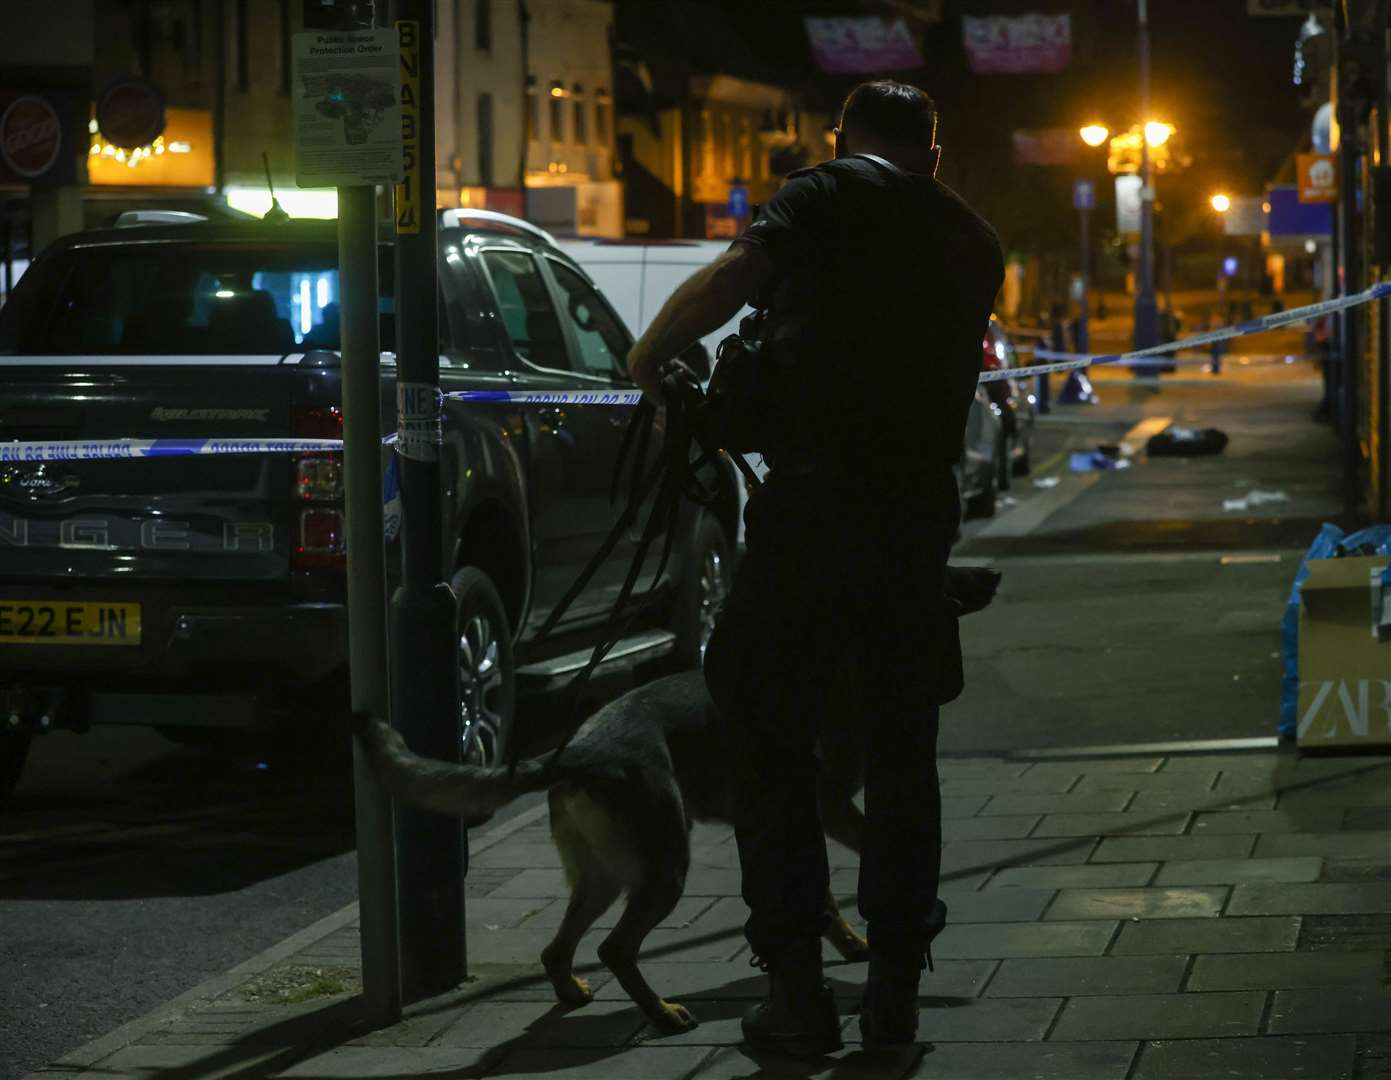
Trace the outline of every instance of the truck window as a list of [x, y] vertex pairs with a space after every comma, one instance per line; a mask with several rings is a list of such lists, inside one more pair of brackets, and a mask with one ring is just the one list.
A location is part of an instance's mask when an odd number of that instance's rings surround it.
[[[30, 297], [0, 318], [0, 352], [42, 355], [278, 355], [312, 349], [340, 350], [337, 250], [331, 245], [278, 245], [235, 243], [173, 243], [80, 248], [63, 253], [50, 266]], [[379, 306], [384, 334], [391, 327], [394, 308], [390, 251], [383, 248]], [[383, 348], [394, 348], [393, 339], [384, 335]]]
[[482, 257], [490, 279], [502, 322], [514, 349], [521, 357], [540, 367], [568, 371], [569, 365], [562, 329], [545, 282], [533, 257], [525, 252], [495, 249], [482, 252]]
[[626, 379], [624, 360], [629, 344], [628, 335], [611, 310], [593, 287], [574, 271], [552, 259], [549, 264], [561, 288], [568, 318], [575, 331], [580, 348], [580, 360], [585, 374], [608, 379]]

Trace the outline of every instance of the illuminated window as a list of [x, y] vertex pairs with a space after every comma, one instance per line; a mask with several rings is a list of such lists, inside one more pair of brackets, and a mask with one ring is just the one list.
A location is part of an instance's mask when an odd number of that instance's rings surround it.
[[493, 124], [493, 103], [491, 94], [485, 93], [479, 95], [477, 105], [478, 169], [479, 183], [485, 187], [490, 187], [494, 185]]
[[611, 103], [607, 90], [601, 87], [596, 90], [594, 124], [596, 140], [601, 144], [606, 144], [610, 137], [610, 124], [609, 111], [611, 107]]
[[492, 47], [492, 37], [491, 0], [475, 0], [475, 47], [482, 51], [489, 51]]
[[551, 141], [558, 142], [564, 140], [564, 104], [565, 92], [562, 82], [552, 80], [550, 87], [550, 126], [549, 137]]

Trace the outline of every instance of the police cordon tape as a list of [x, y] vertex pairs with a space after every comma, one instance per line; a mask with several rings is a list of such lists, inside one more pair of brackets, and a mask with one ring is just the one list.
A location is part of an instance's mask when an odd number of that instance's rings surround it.
[[93, 460], [110, 460], [210, 455], [326, 452], [342, 450], [343, 442], [337, 439], [303, 439], [283, 438], [261, 439], [237, 438], [205, 439], [123, 439], [109, 440], [21, 441], [0, 443], [0, 463]]
[[1037, 358], [1057, 361], [1020, 368], [998, 369], [982, 372], [980, 383], [1058, 373], [1096, 365], [1130, 363], [1273, 329], [1351, 308], [1391, 295], [1391, 282], [1381, 282], [1359, 293], [1288, 310], [1149, 348], [1120, 354], [1076, 354], [1036, 348], [1034, 354]]
[[[257, 439], [235, 438], [184, 439], [122, 439], [104, 440], [24, 441], [0, 443], [0, 463], [129, 459], [214, 455], [329, 452], [343, 449], [341, 439]], [[1051, 362], [1021, 367], [984, 371], [978, 380], [982, 383], [1069, 371], [1095, 365], [1124, 363], [1162, 356], [1315, 318], [1391, 296], [1391, 282], [1383, 282], [1353, 295], [1288, 310], [1149, 348], [1121, 354], [1075, 354], [1035, 348], [1035, 356]], [[609, 391], [474, 391], [448, 392], [440, 397], [479, 403], [634, 406], [642, 400], [642, 391], [636, 389]], [[393, 436], [385, 437], [384, 444], [396, 442]]]

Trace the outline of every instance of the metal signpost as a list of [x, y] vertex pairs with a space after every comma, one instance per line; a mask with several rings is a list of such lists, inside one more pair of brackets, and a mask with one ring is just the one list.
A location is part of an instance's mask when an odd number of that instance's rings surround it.
[[[404, 179], [395, 188], [398, 457], [401, 504], [402, 580], [391, 599], [390, 619], [393, 654], [393, 717], [407, 744], [418, 753], [446, 761], [460, 761], [461, 739], [457, 694], [455, 598], [443, 574], [440, 453], [442, 439], [439, 358], [434, 116], [434, 0], [396, 0], [392, 11], [400, 45], [401, 140], [404, 150]], [[463, 877], [466, 870], [466, 835], [459, 820], [398, 806], [397, 827], [402, 985], [407, 1002], [449, 990], [466, 975]]]
[[1090, 211], [1095, 207], [1095, 187], [1090, 179], [1076, 179], [1073, 186], [1073, 206], [1079, 213], [1080, 235], [1080, 258], [1081, 290], [1075, 347], [1078, 352], [1086, 352], [1089, 348], [1089, 296], [1090, 258], [1089, 225]]
[[[1140, 91], [1141, 95], [1140, 190], [1140, 264], [1134, 310], [1133, 347], [1138, 350], [1151, 347], [1159, 343], [1158, 314], [1154, 288], [1153, 230], [1154, 189], [1149, 142], [1145, 126], [1150, 120], [1150, 47], [1147, 0], [1138, 0]], [[1145, 373], [1153, 374], [1158, 370], [1151, 365], [1144, 365]], [[1141, 366], [1136, 365], [1134, 371], [1141, 374]]]
[[[337, 185], [348, 606], [352, 709], [381, 717], [388, 715], [385, 565], [381, 500], [380, 363], [375, 186], [400, 178], [399, 106], [395, 97], [396, 41], [393, 32], [373, 30], [370, 5], [364, 15], [306, 4], [306, 24], [323, 28], [294, 35], [293, 99], [296, 135], [296, 179], [300, 186]], [[398, 960], [395, 861], [391, 805], [355, 739], [354, 780], [363, 981], [368, 1021], [377, 1027], [397, 1020], [401, 1011], [401, 984]]]

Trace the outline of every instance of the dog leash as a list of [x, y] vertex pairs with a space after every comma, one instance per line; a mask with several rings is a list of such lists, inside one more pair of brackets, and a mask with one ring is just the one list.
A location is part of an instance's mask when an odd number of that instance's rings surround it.
[[[673, 549], [682, 496], [702, 506], [712, 505], [727, 494], [728, 478], [718, 470], [712, 487], [698, 476], [701, 469], [717, 461], [722, 451], [713, 445], [700, 419], [705, 396], [691, 369], [673, 362], [663, 374], [662, 393], [668, 414], [664, 442], [658, 461], [645, 474], [643, 470], [658, 410], [645, 400], [633, 412], [620, 446], [611, 484], [611, 501], [615, 501], [621, 488], [628, 457], [632, 453], [627, 504], [606, 538], [541, 626], [535, 640], [540, 642], [552, 633], [564, 615], [636, 521], [646, 500], [656, 492], [635, 554], [600, 639], [586, 664], [566, 686], [566, 711], [576, 713], [582, 689], [613, 646], [627, 634], [638, 612], [625, 612], [652, 547], [660, 537], [665, 541], [648, 594], [658, 585]], [[548, 758], [545, 771], [553, 770], [584, 718], [571, 718], [564, 738]], [[508, 776], [515, 774], [520, 747], [515, 742], [508, 755]], [[740, 471], [755, 484], [759, 482], [746, 461], [733, 454]], [[699, 456], [692, 456], [692, 446], [699, 447]]]

